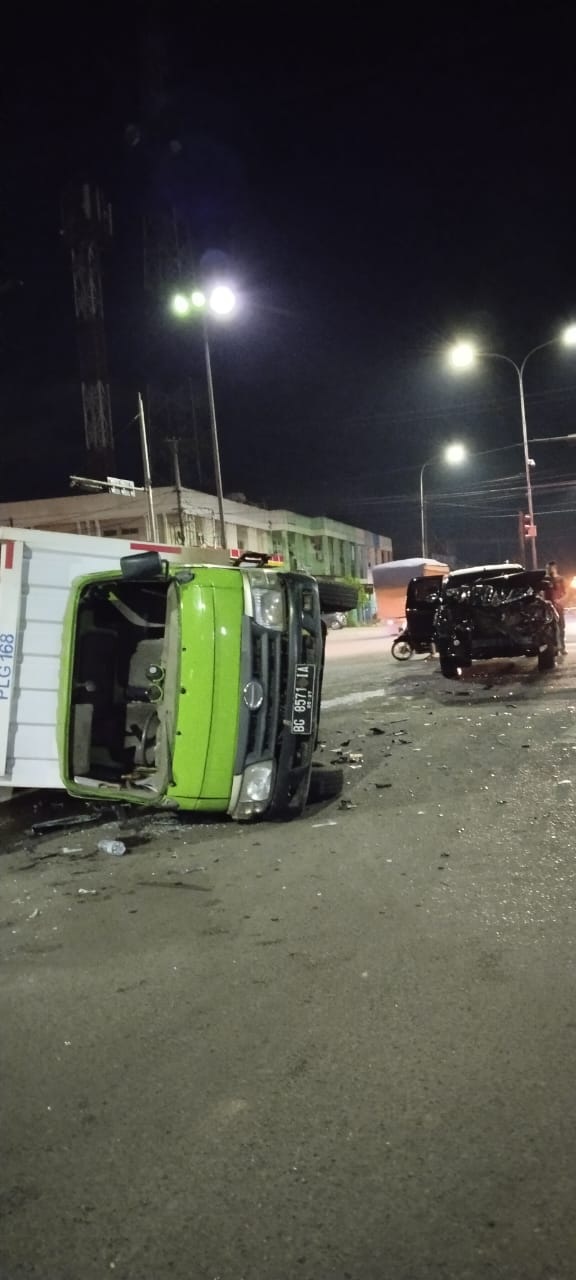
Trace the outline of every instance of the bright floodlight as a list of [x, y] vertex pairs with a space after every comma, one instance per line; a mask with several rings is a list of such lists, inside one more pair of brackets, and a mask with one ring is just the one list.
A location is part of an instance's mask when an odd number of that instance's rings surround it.
[[184, 316], [188, 314], [190, 310], [190, 303], [188, 298], [182, 294], [176, 294], [172, 300], [172, 308], [175, 314], [180, 316]]
[[566, 327], [562, 335], [562, 340], [565, 346], [576, 346], [576, 324], [571, 324]]
[[232, 312], [236, 304], [236, 299], [232, 289], [225, 285], [218, 285], [212, 289], [209, 298], [210, 309], [215, 313], [219, 315], [226, 315]]
[[465, 461], [467, 454], [465, 446], [460, 443], [453, 443], [446, 448], [444, 455], [445, 461], [451, 465], [457, 465], [461, 464]]
[[206, 303], [206, 298], [204, 293], [200, 289], [196, 289], [192, 292], [190, 300], [193, 307], [200, 309], [204, 307]]
[[476, 349], [471, 342], [462, 341], [455, 344], [451, 349], [449, 353], [449, 361], [453, 368], [458, 369], [467, 369], [474, 365], [477, 355]]

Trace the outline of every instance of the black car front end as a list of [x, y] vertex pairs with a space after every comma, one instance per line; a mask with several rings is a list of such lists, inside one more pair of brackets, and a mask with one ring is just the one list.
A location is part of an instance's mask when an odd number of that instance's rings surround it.
[[530, 572], [517, 572], [474, 582], [456, 581], [446, 583], [435, 621], [439, 655], [466, 667], [475, 659], [499, 657], [532, 656], [558, 649], [558, 619], [554, 607], [542, 594], [543, 571]]

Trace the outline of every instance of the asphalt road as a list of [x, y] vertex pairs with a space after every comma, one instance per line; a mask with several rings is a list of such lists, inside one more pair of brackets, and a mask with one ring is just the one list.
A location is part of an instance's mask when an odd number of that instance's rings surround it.
[[442, 681], [434, 661], [415, 659], [402, 668], [387, 657], [388, 643], [374, 631], [331, 636], [325, 691], [325, 760], [339, 744], [364, 753], [360, 767], [346, 765], [345, 810], [336, 802], [289, 826], [236, 827], [222, 823], [149, 822], [123, 860], [95, 853], [102, 829], [23, 838], [4, 805], [0, 874], [2, 1158], [0, 1164], [0, 1275], [3, 1279], [104, 1280], [368, 1280], [571, 1280], [576, 1272], [575, 1184], [576, 1180], [576, 991], [574, 809], [576, 750], [576, 651], [558, 672], [538, 678], [531, 663], [485, 665], [458, 686]]

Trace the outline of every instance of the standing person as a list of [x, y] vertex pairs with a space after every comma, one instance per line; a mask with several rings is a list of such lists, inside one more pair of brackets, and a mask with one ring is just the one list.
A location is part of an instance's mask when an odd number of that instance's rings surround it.
[[549, 589], [549, 597], [554, 605], [559, 617], [561, 650], [564, 655], [566, 654], [565, 633], [565, 621], [564, 602], [566, 595], [566, 585], [563, 577], [559, 573], [556, 561], [551, 561], [545, 566], [550, 584]]

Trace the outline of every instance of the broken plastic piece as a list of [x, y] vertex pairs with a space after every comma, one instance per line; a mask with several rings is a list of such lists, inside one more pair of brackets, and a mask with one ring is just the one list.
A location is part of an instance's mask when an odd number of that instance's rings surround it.
[[120, 857], [126, 855], [126, 846], [123, 841], [117, 840], [102, 840], [98, 842], [97, 847], [100, 852], [110, 855]]
[[35, 835], [49, 834], [53, 831], [99, 824], [110, 817], [110, 811], [106, 812], [103, 810], [97, 813], [87, 813], [72, 817], [66, 816], [34, 823], [30, 829], [31, 833]]

